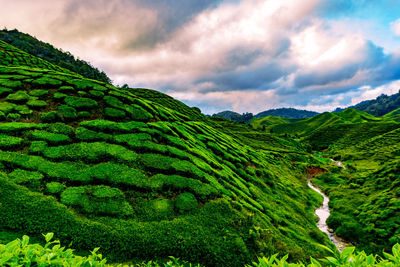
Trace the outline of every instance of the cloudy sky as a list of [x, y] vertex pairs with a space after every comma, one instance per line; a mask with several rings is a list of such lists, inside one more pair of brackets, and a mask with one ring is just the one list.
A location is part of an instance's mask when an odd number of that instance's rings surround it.
[[56, 0], [0, 0], [0, 26], [25, 32], [90, 62], [95, 66], [105, 71], [117, 85], [128, 84], [132, 87], [144, 87], [160, 90], [192, 106], [199, 106], [204, 113], [210, 114], [224, 110], [256, 113], [270, 108], [291, 107], [320, 111], [329, 111], [339, 106], [344, 107], [379, 95], [397, 93], [400, 88], [400, 0], [245, 0]]

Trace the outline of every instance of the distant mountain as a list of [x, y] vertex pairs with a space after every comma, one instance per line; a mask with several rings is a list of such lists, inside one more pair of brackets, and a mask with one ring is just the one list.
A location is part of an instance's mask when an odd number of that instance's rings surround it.
[[285, 118], [292, 118], [297, 119], [308, 118], [313, 117], [319, 114], [319, 113], [311, 111], [294, 109], [295, 108], [280, 108], [276, 109], [272, 109], [261, 112], [254, 116], [254, 117], [259, 118], [270, 116], [280, 117]]
[[76, 58], [68, 52], [63, 51], [54, 47], [50, 44], [41, 41], [27, 34], [20, 32], [17, 30], [8, 30], [4, 29], [0, 31], [0, 40], [10, 44], [32, 55], [64, 68], [88, 78], [108, 83], [112, 80], [102, 71], [94, 67], [89, 63], [83, 60]]
[[230, 120], [241, 123], [247, 123], [253, 118], [253, 114], [251, 113], [246, 113], [240, 114], [236, 112], [230, 111], [224, 111], [211, 115], [214, 117], [224, 118]]
[[[370, 114], [376, 116], [382, 116], [386, 114], [399, 108], [400, 108], [400, 91], [397, 93], [389, 96], [384, 94], [381, 95], [375, 99], [371, 100], [367, 100], [359, 103], [359, 104], [350, 107], [348, 108], [353, 108]], [[339, 108], [338, 108], [333, 112], [340, 112], [344, 110], [345, 109]]]

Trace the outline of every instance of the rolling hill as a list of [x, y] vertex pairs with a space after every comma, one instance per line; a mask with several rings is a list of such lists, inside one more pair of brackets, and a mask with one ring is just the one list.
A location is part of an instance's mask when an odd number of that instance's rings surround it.
[[314, 209], [321, 200], [319, 195], [306, 186], [305, 167], [319, 162], [297, 142], [271, 135], [266, 137], [250, 129], [244, 129], [234, 124], [223, 125], [202, 115], [198, 109], [188, 107], [180, 102], [154, 90], [117, 88], [107, 83], [89, 79], [31, 55], [0, 41], [0, 226], [3, 233], [22, 232], [34, 236], [53, 231], [63, 244], [71, 244], [75, 249], [86, 250], [100, 246], [104, 255], [115, 261], [147, 260], [172, 256], [212, 266], [241, 266], [254, 260], [257, 255], [271, 255], [275, 253], [290, 253], [290, 260], [307, 259], [310, 255], [318, 257], [326, 253], [317, 243], [333, 246], [314, 224]]

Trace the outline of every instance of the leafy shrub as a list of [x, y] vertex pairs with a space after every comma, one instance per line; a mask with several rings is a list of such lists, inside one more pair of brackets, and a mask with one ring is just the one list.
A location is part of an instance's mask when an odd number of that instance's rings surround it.
[[20, 115], [25, 116], [31, 115], [33, 113], [32, 109], [31, 111], [27, 105], [19, 105], [15, 107], [14, 111], [19, 113]]
[[88, 80], [84, 79], [74, 79], [76, 80], [72, 80], [68, 81], [69, 83], [79, 90], [85, 90], [89, 88], [94, 88], [92, 87], [96, 84]]
[[68, 136], [74, 136], [74, 129], [70, 126], [66, 124], [58, 122], [59, 123], [52, 123], [47, 127], [47, 131], [51, 132], [51, 133], [67, 135]]
[[95, 98], [99, 99], [103, 98], [104, 94], [103, 92], [95, 90], [91, 90], [90, 89], [89, 94]]
[[54, 86], [58, 86], [62, 84], [62, 82], [56, 79], [54, 79], [46, 77], [42, 77], [33, 81], [33, 84], [40, 86], [46, 86], [50, 87]]
[[114, 122], [106, 120], [92, 120], [90, 121], [85, 121], [80, 124], [80, 125], [93, 130], [108, 132], [115, 133], [136, 132], [137, 132], [142, 128], [146, 128], [147, 126], [145, 123], [132, 121], [123, 123]]
[[57, 120], [57, 114], [59, 114], [55, 111], [49, 111], [51, 112], [43, 113], [41, 115], [41, 120], [44, 122], [53, 122]]
[[98, 106], [97, 102], [92, 99], [88, 98], [80, 97], [67, 96], [64, 100], [66, 104], [79, 110], [86, 109], [90, 109], [94, 108]]
[[80, 113], [79, 111], [77, 115], [78, 117], [78, 118], [82, 119], [86, 119], [91, 117], [91, 113], [87, 111], [80, 111]]
[[46, 101], [40, 100], [31, 100], [33, 99], [29, 100], [26, 104], [32, 108], [37, 109], [43, 108], [47, 106], [47, 105]]
[[51, 133], [46, 131], [36, 130], [35, 130], [30, 135], [33, 140], [45, 141], [48, 143], [56, 145], [61, 144], [63, 144], [71, 142], [71, 140], [67, 135], [55, 133]]
[[1, 123], [0, 126], [0, 132], [7, 133], [16, 133], [21, 132], [27, 130], [37, 129], [41, 129], [45, 127], [46, 125], [41, 124], [29, 123], [14, 122], [10, 122], [8, 123]]
[[1, 87], [0, 88], [0, 97], [3, 97], [7, 95], [12, 92], [13, 92], [13, 90], [9, 88]]
[[62, 120], [72, 120], [77, 118], [77, 114], [75, 108], [72, 107], [67, 105], [62, 105], [58, 107], [58, 111], [57, 113], [58, 117]]
[[13, 111], [16, 106], [15, 104], [6, 102], [1, 102], [0, 105], [0, 111], [4, 113], [4, 114], [8, 114], [9, 112]]
[[4, 149], [15, 148], [20, 147], [24, 140], [21, 138], [12, 136], [4, 135], [0, 134], [0, 149]]
[[22, 82], [17, 80], [18, 81], [14, 81], [9, 79], [0, 79], [0, 86], [4, 87], [15, 88], [21, 88], [22, 86]]
[[142, 121], [148, 121], [148, 120], [153, 118], [153, 115], [137, 105], [133, 105], [131, 106], [125, 106], [125, 110], [130, 116], [133, 120]]
[[31, 154], [41, 154], [47, 147], [47, 143], [44, 141], [32, 141], [28, 152]]
[[89, 130], [84, 127], [78, 127], [76, 130], [76, 138], [77, 138], [84, 141], [105, 141], [110, 140], [114, 137], [112, 135], [101, 132]]
[[89, 162], [99, 162], [104, 161], [110, 159], [115, 159], [118, 161], [130, 163], [135, 163], [137, 157], [136, 153], [118, 145], [103, 143], [102, 142], [86, 143], [82, 142], [63, 146], [51, 147], [46, 148], [43, 152], [43, 155], [48, 158], [55, 160], [75, 160]]
[[194, 165], [191, 162], [157, 154], [152, 154], [146, 153], [141, 155], [140, 156], [140, 162], [146, 167], [153, 170], [161, 170], [168, 171], [176, 173], [183, 173], [193, 177], [200, 178], [200, 179], [204, 178], [205, 173], [200, 170]]
[[51, 194], [58, 194], [62, 192], [66, 187], [66, 186], [58, 182], [51, 182], [46, 184], [46, 190]]
[[158, 198], [158, 199], [146, 201], [147, 200], [137, 200], [134, 211], [136, 215], [140, 217], [140, 219], [148, 221], [152, 221], [156, 220], [158, 221], [162, 220], [166, 220], [174, 216], [174, 204], [172, 200], [162, 198]]
[[48, 91], [46, 90], [40, 89], [36, 89], [29, 92], [29, 93], [31, 96], [40, 97], [48, 95]]
[[57, 100], [62, 100], [66, 97], [69, 96], [65, 94], [60, 92], [55, 92], [53, 96], [54, 99]]
[[217, 189], [210, 185], [191, 178], [184, 177], [177, 175], [171, 175], [157, 174], [152, 176], [150, 180], [157, 184], [164, 190], [171, 188], [175, 191], [190, 191], [203, 201], [205, 201], [220, 194]]
[[116, 120], [125, 118], [126, 115], [124, 111], [118, 109], [112, 108], [105, 108], [104, 113], [106, 118], [110, 119], [114, 119]]
[[32, 188], [38, 188], [40, 185], [40, 183], [44, 176], [41, 173], [37, 172], [33, 172], [20, 169], [16, 169], [8, 175], [11, 180], [16, 183], [19, 184], [25, 185]]
[[122, 108], [124, 105], [120, 100], [115, 97], [111, 96], [106, 96], [103, 98], [106, 104], [111, 107], [118, 108]]
[[132, 207], [126, 202], [125, 197], [120, 189], [106, 186], [87, 186], [85, 187], [69, 187], [64, 190], [61, 194], [61, 202], [68, 205], [76, 206], [81, 207], [83, 211], [87, 213], [111, 215], [124, 216], [132, 215], [133, 213]]
[[196, 208], [198, 205], [197, 199], [196, 198], [193, 194], [189, 193], [183, 193], [179, 195], [178, 195], [175, 201], [175, 206], [177, 210], [181, 213], [187, 212], [192, 210]]
[[8, 115], [7, 113], [6, 119], [10, 121], [14, 121], [12, 122], [18, 121], [21, 117], [21, 115], [17, 113], [9, 113]]
[[16, 91], [18, 92], [8, 95], [6, 99], [9, 101], [17, 103], [24, 103], [28, 101], [30, 97], [27, 93], [26, 91]]

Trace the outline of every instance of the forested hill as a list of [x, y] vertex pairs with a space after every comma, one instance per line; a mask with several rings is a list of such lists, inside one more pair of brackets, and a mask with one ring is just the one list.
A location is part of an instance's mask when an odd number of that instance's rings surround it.
[[[397, 93], [389, 96], [384, 94], [381, 95], [375, 99], [371, 100], [368, 100], [361, 102], [358, 104], [350, 107], [370, 114], [376, 116], [382, 116], [396, 109], [400, 108], [400, 91]], [[340, 112], [341, 111], [345, 109], [338, 108], [334, 111], [336, 112]]]
[[51, 63], [72, 71], [88, 78], [108, 83], [112, 80], [102, 71], [92, 66], [89, 62], [76, 58], [68, 52], [63, 51], [54, 47], [50, 44], [41, 41], [27, 34], [20, 32], [17, 29], [11, 30], [4, 29], [0, 31], [0, 39], [30, 54], [45, 60]]
[[319, 113], [311, 111], [294, 109], [295, 108], [279, 108], [277, 109], [272, 109], [261, 112], [253, 116], [253, 113], [246, 113], [240, 114], [236, 112], [230, 111], [224, 111], [213, 115], [214, 117], [218, 117], [227, 119], [233, 121], [243, 123], [248, 123], [254, 118], [262, 118], [270, 116], [285, 118], [294, 119], [300, 119], [309, 118], [318, 115]]
[[318, 115], [319, 113], [312, 111], [295, 109], [293, 108], [279, 108], [277, 109], [272, 109], [261, 112], [254, 116], [254, 117], [259, 118], [270, 116], [274, 116], [278, 117], [287, 118], [300, 119], [312, 117]]

